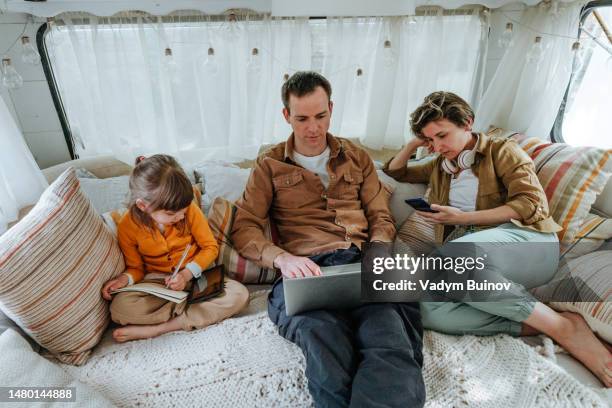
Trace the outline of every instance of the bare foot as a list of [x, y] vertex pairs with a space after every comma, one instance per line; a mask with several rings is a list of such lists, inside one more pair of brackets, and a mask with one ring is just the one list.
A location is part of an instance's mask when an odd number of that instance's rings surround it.
[[160, 334], [159, 325], [129, 325], [113, 330], [113, 336], [114, 340], [120, 343], [133, 340], [150, 338], [158, 336]]
[[594, 374], [599, 378], [606, 388], [612, 388], [612, 354], [608, 348], [596, 337], [587, 324], [583, 317], [578, 314], [570, 312], [559, 313], [568, 321], [567, 329], [556, 338], [557, 342], [569, 352], [573, 356], [580, 361]]

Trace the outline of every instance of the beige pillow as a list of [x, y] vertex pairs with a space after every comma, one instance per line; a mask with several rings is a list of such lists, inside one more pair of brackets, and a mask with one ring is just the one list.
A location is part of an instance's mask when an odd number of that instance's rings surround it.
[[0, 309], [39, 344], [64, 363], [79, 365], [85, 362], [93, 347], [97, 344], [109, 322], [108, 303], [101, 298], [100, 291], [103, 283], [121, 273], [125, 268], [122, 254], [116, 241], [81, 191], [73, 168], [69, 168], [50, 185], [27, 216], [0, 237]]
[[591, 213], [587, 215], [586, 219], [578, 230], [571, 245], [567, 245], [561, 248], [561, 254], [566, 260], [573, 259], [597, 250], [608, 240], [612, 238], [612, 219], [599, 216]]
[[413, 256], [419, 256], [422, 254], [429, 254], [435, 247], [435, 241], [434, 224], [422, 217], [415, 212], [412, 212], [404, 221], [397, 232], [397, 238], [403, 245], [399, 248], [403, 253], [410, 254]]
[[[217, 264], [223, 264], [226, 272], [230, 278], [245, 284], [256, 284], [273, 283], [280, 275], [273, 269], [262, 267], [253, 262], [242, 257], [234, 247], [231, 241], [231, 233], [236, 209], [235, 204], [222, 197], [216, 197], [213, 202], [208, 213], [208, 221], [211, 229], [219, 245], [219, 254], [217, 260]], [[276, 230], [267, 222], [264, 233], [267, 238], [274, 242], [278, 242], [278, 236]]]
[[578, 147], [560, 143], [554, 143], [516, 133], [504, 131], [500, 129], [491, 129], [488, 135], [503, 137], [511, 136], [533, 160], [537, 175], [547, 197], [551, 216], [564, 229], [558, 233], [562, 251], [566, 251], [568, 247], [572, 245], [590, 210], [597, 197], [603, 190], [612, 173], [612, 151], [593, 147]]
[[554, 309], [560, 311], [571, 311], [581, 314], [585, 319], [593, 331], [597, 333], [608, 342], [612, 342], [612, 250], [603, 250], [594, 252], [566, 262], [559, 270], [555, 278], [548, 284], [532, 290], [533, 294], [539, 299], [546, 302]]

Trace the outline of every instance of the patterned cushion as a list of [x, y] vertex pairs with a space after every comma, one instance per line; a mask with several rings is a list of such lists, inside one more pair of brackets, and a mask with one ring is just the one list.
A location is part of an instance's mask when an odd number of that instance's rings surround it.
[[402, 253], [411, 254], [417, 256], [430, 253], [434, 248], [435, 237], [434, 228], [434, 224], [428, 221], [413, 211], [405, 220], [397, 231], [397, 239], [404, 244], [401, 249]]
[[607, 150], [590, 147], [574, 147], [566, 144], [546, 142], [536, 138], [529, 138], [521, 134], [516, 134], [512, 136], [533, 159], [537, 174], [547, 196], [552, 217], [564, 229], [558, 233], [560, 242], [564, 248], [573, 244], [574, 240], [585, 220], [598, 194], [602, 192], [608, 179], [612, 173], [612, 150]]
[[64, 363], [80, 365], [86, 361], [92, 348], [97, 344], [109, 322], [108, 303], [101, 298], [100, 291], [103, 283], [124, 271], [124, 262], [117, 242], [105, 227], [103, 222], [81, 190], [73, 168], [69, 168], [44, 192], [36, 205], [25, 218], [0, 237], [0, 309], [38, 343]]
[[[585, 319], [593, 331], [597, 333], [608, 342], [612, 342], [612, 294], [610, 281], [612, 276], [612, 250], [603, 250], [591, 253], [569, 261], [560, 269], [555, 279], [551, 283], [533, 291], [534, 295], [543, 301], [547, 301], [552, 308], [559, 311], [571, 311], [581, 314]], [[576, 294], [578, 289], [580, 299]]]
[[[243, 283], [263, 284], [261, 283], [273, 283], [278, 276], [275, 270], [262, 267], [253, 262], [246, 259], [239, 255], [238, 251], [233, 247], [230, 236], [236, 209], [235, 205], [231, 202], [221, 197], [216, 197], [213, 202], [208, 213], [208, 219], [210, 227], [219, 245], [219, 255], [217, 260], [217, 264], [223, 264], [230, 278]], [[267, 238], [274, 242], [278, 242], [276, 230], [268, 223], [264, 232]]]
[[606, 241], [612, 238], [612, 219], [602, 217], [598, 215], [590, 213], [579, 228], [572, 244], [563, 248], [561, 255], [568, 259], [576, 258], [599, 249]]

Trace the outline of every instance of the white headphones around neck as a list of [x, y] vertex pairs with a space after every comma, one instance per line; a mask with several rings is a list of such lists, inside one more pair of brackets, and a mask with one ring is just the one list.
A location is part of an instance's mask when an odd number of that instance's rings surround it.
[[[444, 159], [441, 165], [443, 170], [448, 174], [453, 175], [464, 169], [469, 169], [474, 164], [476, 156], [476, 145], [473, 149], [469, 150], [465, 150], [459, 153], [458, 157], [454, 160]], [[477, 134], [477, 140], [476, 144], [478, 143], [479, 137]]]

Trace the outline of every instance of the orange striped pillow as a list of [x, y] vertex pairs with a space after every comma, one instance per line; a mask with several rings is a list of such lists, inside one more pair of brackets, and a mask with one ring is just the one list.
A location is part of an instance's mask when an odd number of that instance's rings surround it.
[[39, 344], [64, 363], [79, 365], [86, 361], [92, 349], [100, 340], [109, 322], [108, 303], [101, 298], [100, 291], [103, 283], [124, 271], [124, 262], [119, 246], [79, 187], [74, 168], [70, 168], [48, 187], [32, 210], [20, 221], [0, 237], [0, 309]]
[[530, 156], [534, 162], [537, 174], [547, 196], [552, 217], [564, 229], [558, 233], [561, 245], [571, 245], [581, 226], [584, 222], [598, 194], [602, 192], [608, 179], [612, 173], [612, 150], [607, 150], [590, 147], [576, 147], [565, 144], [548, 142], [535, 138], [529, 138], [521, 134], [514, 134], [513, 137]]
[[612, 238], [612, 219], [601, 217], [595, 214], [590, 213], [586, 216], [585, 220], [578, 230], [571, 245], [563, 245], [561, 249], [561, 254], [566, 259], [572, 259], [597, 250], [603, 245], [605, 241]]
[[[266, 283], [273, 283], [278, 276], [275, 270], [259, 266], [259, 265], [242, 257], [233, 246], [230, 238], [236, 207], [233, 203], [221, 197], [216, 197], [209, 210], [208, 217], [209, 225], [219, 245], [219, 254], [217, 260], [217, 264], [223, 264], [227, 273], [230, 278], [243, 283], [261, 284]], [[271, 241], [277, 242], [275, 229], [267, 223], [264, 233]]]

